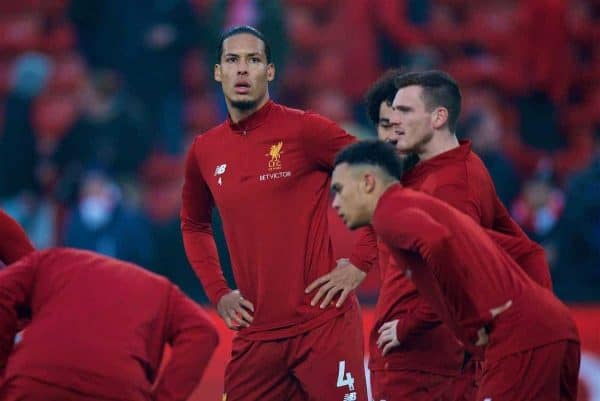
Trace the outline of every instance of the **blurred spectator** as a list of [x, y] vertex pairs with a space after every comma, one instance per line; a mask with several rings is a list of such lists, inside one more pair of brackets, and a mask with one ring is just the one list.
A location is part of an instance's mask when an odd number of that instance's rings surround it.
[[84, 170], [90, 168], [99, 168], [118, 178], [131, 177], [135, 175], [140, 165], [147, 157], [150, 146], [147, 127], [140, 112], [136, 110], [132, 100], [122, 88], [115, 73], [104, 71], [95, 74], [81, 96], [82, 115], [69, 132], [57, 145], [53, 158], [63, 179], [59, 188], [61, 200], [68, 202], [73, 199], [74, 193], [73, 183], [77, 181]]
[[567, 188], [565, 210], [559, 224], [557, 239], [558, 259], [555, 274], [556, 291], [559, 296], [568, 300], [597, 300], [600, 293], [600, 127], [596, 133], [595, 158], [589, 167], [571, 179]]
[[25, 53], [16, 60], [11, 75], [11, 89], [5, 102], [4, 119], [0, 133], [0, 198], [6, 198], [18, 195], [24, 191], [35, 191], [37, 187], [35, 172], [37, 162], [36, 151], [36, 141], [32, 127], [30, 116], [33, 100], [45, 86], [52, 69], [52, 63], [50, 59], [42, 54], [32, 53]]
[[141, 3], [137, 0], [72, 0], [70, 7], [70, 16], [76, 27], [82, 52], [90, 64], [92, 68], [112, 68], [120, 72], [135, 96], [139, 97], [151, 119], [155, 143], [158, 148], [170, 153], [182, 153], [183, 120], [182, 76], [182, 65], [186, 52], [199, 42], [205, 33], [201, 31], [196, 15], [187, 0], [151, 0]]
[[564, 196], [562, 190], [547, 177], [541, 176], [527, 180], [524, 184], [521, 193], [512, 205], [511, 212], [512, 216], [532, 239], [544, 245], [551, 237], [563, 211], [564, 205]]
[[491, 176], [496, 187], [497, 194], [505, 205], [510, 205], [518, 194], [520, 185], [520, 179], [511, 161], [503, 150], [501, 141], [504, 134], [502, 124], [497, 111], [493, 109], [489, 102], [485, 101], [486, 93], [477, 95], [477, 91], [470, 91], [471, 101], [478, 102], [474, 107], [466, 108], [463, 125], [460, 130], [464, 136], [472, 141], [472, 147], [485, 164]]
[[67, 218], [65, 229], [65, 246], [91, 250], [109, 256], [144, 266], [149, 266], [153, 259], [153, 245], [151, 239], [148, 219], [141, 213], [132, 209], [123, 202], [121, 192], [117, 185], [106, 174], [94, 170], [85, 175], [82, 182], [78, 205]]
[[[199, 302], [206, 302], [207, 298], [185, 255], [180, 227], [179, 213], [181, 202], [180, 191], [183, 180], [183, 159], [165, 156], [153, 155], [144, 166], [142, 181], [142, 200], [143, 208], [150, 219], [150, 231], [154, 245], [153, 260], [147, 267], [153, 271], [164, 276], [177, 285], [189, 296]], [[215, 235], [222, 265], [231, 278], [231, 268], [222, 232], [215, 227]], [[220, 237], [216, 235], [220, 232]]]

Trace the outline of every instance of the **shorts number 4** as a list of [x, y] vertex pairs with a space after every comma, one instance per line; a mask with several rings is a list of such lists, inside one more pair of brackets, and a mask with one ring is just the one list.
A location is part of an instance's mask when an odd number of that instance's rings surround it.
[[343, 401], [357, 401], [357, 395], [355, 391], [354, 384], [354, 379], [350, 372], [346, 372], [345, 365], [345, 361], [339, 361], [339, 365], [337, 381], [337, 388], [348, 386], [348, 393], [344, 397]]

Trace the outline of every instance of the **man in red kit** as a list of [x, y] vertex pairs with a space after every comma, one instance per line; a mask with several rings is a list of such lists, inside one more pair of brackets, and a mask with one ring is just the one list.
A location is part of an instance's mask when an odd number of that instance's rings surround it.
[[[349, 262], [335, 266], [327, 223], [330, 174], [335, 153], [356, 140], [332, 122], [314, 113], [291, 109], [269, 100], [268, 84], [275, 77], [275, 68], [270, 59], [269, 47], [261, 33], [249, 26], [232, 28], [222, 36], [214, 77], [221, 83], [229, 115], [225, 122], [197, 137], [188, 153], [182, 199], [181, 223], [186, 253], [208, 296], [228, 326], [238, 332], [234, 338], [232, 356], [225, 373], [225, 398], [229, 401], [248, 400], [366, 400], [361, 321], [354, 290], [377, 259], [376, 239], [370, 228], [361, 235]], [[211, 213], [214, 206], [219, 209], [228, 246], [238, 290], [232, 291], [225, 281], [219, 263], [211, 228]]]
[[[418, 306], [422, 301], [412, 282], [403, 273], [394, 262], [387, 247], [379, 242], [379, 260], [381, 285], [375, 311], [375, 322], [369, 337], [369, 365], [372, 394], [375, 401], [418, 400], [451, 400], [453, 392], [451, 384], [459, 375], [463, 361], [463, 347], [459, 345], [449, 328], [439, 322], [439, 318], [434, 317], [435, 321], [430, 323], [432, 319], [430, 309], [420, 316]], [[371, 86], [365, 97], [368, 117], [375, 125], [379, 139], [385, 140], [390, 137], [398, 127], [398, 111], [393, 109], [392, 104], [396, 92], [395, 79], [403, 74], [398, 70], [390, 70]], [[418, 159], [415, 155], [411, 154], [403, 158], [404, 169], [412, 167]], [[418, 330], [412, 330], [413, 324], [424, 320], [428, 324]]]
[[34, 247], [22, 227], [11, 217], [0, 209], [0, 267], [7, 265], [16, 261], [22, 257], [34, 251]]
[[[131, 264], [90, 252], [66, 248], [58, 248], [32, 253], [0, 271], [0, 367], [3, 371], [0, 381], [0, 401], [81, 401], [104, 400], [149, 401], [185, 401], [197, 384], [218, 342], [218, 334], [208, 316], [176, 287], [167, 280]], [[24, 309], [30, 310], [33, 318], [14, 346], [19, 312]], [[157, 375], [165, 344], [172, 346], [171, 358], [158, 380]]]
[[[441, 71], [399, 74], [394, 80], [396, 91], [389, 117], [389, 124], [392, 129], [378, 132], [379, 138], [394, 145], [399, 154], [419, 157], [418, 165], [403, 174], [402, 185], [428, 193], [466, 213], [483, 227], [494, 231], [493, 237], [510, 255], [528, 275], [542, 286], [551, 288], [549, 269], [543, 248], [529, 239], [519, 226], [514, 222], [496, 194], [493, 183], [483, 163], [471, 150], [469, 141], [459, 142], [455, 134], [461, 103], [460, 90], [452, 78]], [[410, 366], [418, 366], [413, 376], [423, 376], [423, 380], [412, 380], [420, 386], [424, 382], [429, 384], [419, 388], [439, 388], [447, 399], [472, 400], [477, 391], [476, 374], [477, 365], [468, 354], [468, 362], [458, 376], [456, 368], [461, 365], [456, 342], [447, 337], [447, 330], [432, 313], [430, 306], [419, 296], [412, 283], [403, 275], [402, 270], [393, 268], [394, 261], [384, 247], [380, 246], [380, 269], [387, 277], [379, 298], [375, 325], [370, 337], [371, 350], [384, 349], [391, 359], [403, 359], [404, 375]], [[385, 391], [395, 389], [393, 380], [382, 380]], [[443, 390], [443, 376], [449, 377], [452, 383], [449, 389]], [[483, 355], [474, 355], [475, 360], [481, 359]], [[424, 349], [428, 356], [423, 355], [420, 349]], [[368, 104], [369, 109], [375, 104]]]
[[469, 348], [486, 345], [484, 368], [476, 401], [576, 400], [580, 351], [577, 330], [567, 308], [547, 289], [535, 283], [493, 239], [490, 235], [467, 215], [444, 202], [424, 193], [403, 187], [398, 183], [401, 173], [400, 162], [391, 145], [377, 141], [369, 141], [349, 146], [337, 156], [331, 184], [334, 195], [333, 206], [348, 227], [354, 229], [372, 223], [377, 234], [386, 245], [397, 264], [413, 282], [419, 293], [462, 344]]

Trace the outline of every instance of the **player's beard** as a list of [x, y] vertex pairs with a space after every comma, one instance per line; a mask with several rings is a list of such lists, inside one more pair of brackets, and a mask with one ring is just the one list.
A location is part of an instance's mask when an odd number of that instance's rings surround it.
[[246, 111], [251, 110], [257, 106], [258, 102], [259, 101], [251, 100], [241, 100], [237, 101], [231, 101], [231, 106], [241, 111]]

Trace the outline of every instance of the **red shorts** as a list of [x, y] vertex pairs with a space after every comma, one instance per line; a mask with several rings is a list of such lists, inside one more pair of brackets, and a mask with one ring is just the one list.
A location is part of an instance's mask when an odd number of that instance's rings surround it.
[[232, 358], [225, 371], [225, 394], [223, 399], [229, 401], [301, 401], [367, 401], [363, 346], [362, 322], [358, 306], [354, 306], [345, 313], [318, 327], [305, 333], [291, 338], [269, 341], [250, 341], [235, 337], [233, 341]]
[[371, 386], [373, 397], [373, 401], [452, 401], [452, 389], [453, 377], [440, 375], [432, 373], [414, 370], [379, 370], [375, 371], [371, 371]]
[[485, 361], [477, 401], [576, 401], [577, 396], [578, 376], [580, 360], [580, 344], [572, 341], [561, 341], [507, 356], [497, 361]]
[[46, 383], [27, 377], [22, 376], [11, 379], [3, 384], [0, 390], [0, 401], [113, 401], [115, 400], [104, 398], [100, 398], [83, 394], [74, 390], [61, 387]]

